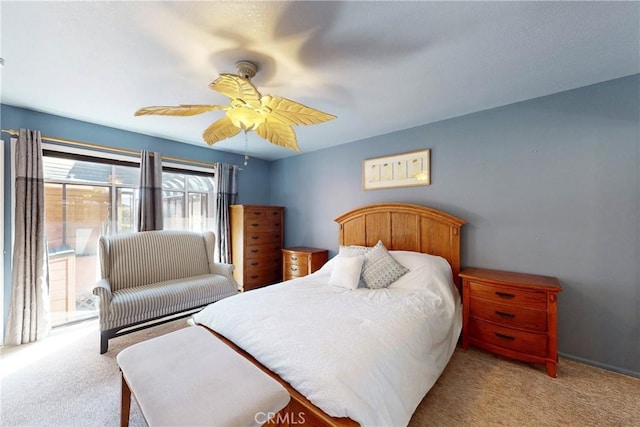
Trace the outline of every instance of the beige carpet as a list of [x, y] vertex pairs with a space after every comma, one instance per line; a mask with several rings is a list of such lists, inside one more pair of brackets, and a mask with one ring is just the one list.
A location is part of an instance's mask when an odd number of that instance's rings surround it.
[[[417, 409], [410, 426], [640, 426], [640, 380], [616, 374], [570, 361], [560, 360], [557, 379], [547, 378], [542, 367], [505, 360], [477, 350], [457, 350], [445, 372]], [[96, 322], [58, 329], [55, 335], [39, 343], [0, 350], [0, 424], [4, 426], [119, 426], [120, 379], [115, 357], [118, 352], [131, 344], [185, 327], [184, 319], [111, 340], [109, 352], [101, 356], [98, 351], [99, 342]], [[146, 426], [134, 401], [132, 405], [131, 426]]]
[[640, 379], [628, 377], [565, 359], [560, 359], [557, 378], [548, 377], [543, 365], [531, 365], [497, 357], [483, 351], [471, 348], [467, 351], [457, 349], [441, 377], [420, 404], [409, 426], [600, 426], [640, 426]]

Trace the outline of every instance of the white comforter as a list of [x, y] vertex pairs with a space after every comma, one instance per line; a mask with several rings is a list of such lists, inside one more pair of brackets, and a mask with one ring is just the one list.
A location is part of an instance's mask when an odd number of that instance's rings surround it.
[[459, 295], [447, 276], [414, 269], [398, 281], [411, 286], [375, 290], [363, 289], [349, 290], [328, 285], [331, 269], [330, 262], [319, 271], [305, 277], [230, 297], [212, 304], [194, 316], [195, 322], [213, 329], [237, 344], [286, 381], [329, 415], [337, 417], [349, 417], [364, 426], [406, 426], [418, 404], [433, 385], [451, 357], [460, 331], [461, 323]]

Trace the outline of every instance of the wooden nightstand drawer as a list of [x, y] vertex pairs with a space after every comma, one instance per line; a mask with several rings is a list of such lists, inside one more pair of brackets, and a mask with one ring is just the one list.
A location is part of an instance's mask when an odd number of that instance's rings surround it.
[[507, 287], [475, 281], [471, 280], [469, 284], [473, 297], [506, 304], [524, 306], [532, 308], [546, 309], [546, 293], [533, 291], [523, 290], [511, 287]]
[[289, 278], [293, 278], [305, 276], [309, 274], [308, 265], [306, 264], [293, 264], [285, 262], [284, 273], [284, 277]]
[[297, 265], [304, 265], [308, 264], [309, 258], [309, 254], [300, 252], [283, 251], [283, 261], [288, 264]]
[[470, 299], [470, 315], [476, 318], [490, 321], [508, 327], [515, 327], [534, 331], [547, 332], [547, 312], [543, 310], [538, 310], [512, 305], [496, 303], [488, 303], [484, 300], [475, 298], [474, 293]]
[[469, 331], [473, 337], [479, 340], [515, 351], [532, 355], [543, 357], [547, 355], [547, 338], [546, 334], [529, 332], [503, 327], [484, 321], [472, 318], [469, 323]]

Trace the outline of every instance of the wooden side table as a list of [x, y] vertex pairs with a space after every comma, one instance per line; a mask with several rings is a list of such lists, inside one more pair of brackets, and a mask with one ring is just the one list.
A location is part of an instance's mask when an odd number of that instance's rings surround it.
[[503, 356], [531, 363], [545, 364], [547, 373], [550, 377], [556, 377], [557, 360], [557, 296], [561, 289], [558, 279], [554, 277], [543, 276], [477, 268], [466, 268], [459, 274], [463, 281], [463, 333], [462, 348], [467, 349], [470, 344]]
[[328, 260], [328, 250], [324, 249], [307, 247], [291, 247], [282, 249], [283, 262], [283, 281], [305, 276], [318, 270]]

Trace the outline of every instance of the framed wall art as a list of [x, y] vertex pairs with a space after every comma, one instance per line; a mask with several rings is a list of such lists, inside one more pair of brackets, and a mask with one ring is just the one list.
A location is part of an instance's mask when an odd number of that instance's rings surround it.
[[367, 190], [400, 187], [430, 185], [430, 149], [411, 152], [382, 157], [367, 159], [363, 160], [362, 169], [363, 188]]

